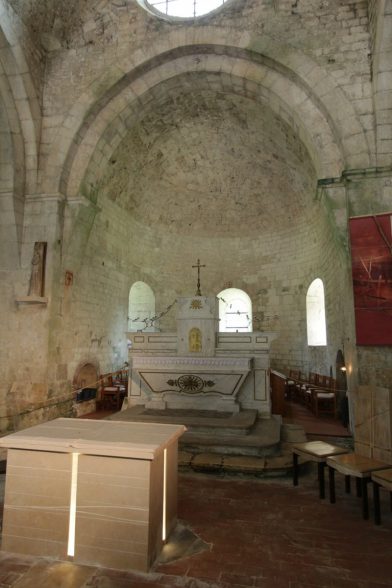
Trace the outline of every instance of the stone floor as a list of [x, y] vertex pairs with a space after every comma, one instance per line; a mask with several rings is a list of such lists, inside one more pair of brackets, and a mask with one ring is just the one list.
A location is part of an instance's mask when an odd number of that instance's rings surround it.
[[392, 586], [392, 518], [388, 494], [382, 493], [382, 525], [378, 527], [370, 521], [362, 521], [359, 498], [344, 493], [342, 477], [337, 476], [337, 504], [319, 500], [315, 470], [310, 466], [301, 476], [299, 487], [292, 487], [291, 477], [263, 478], [246, 475], [183, 473], [179, 475], [179, 496], [178, 513], [183, 525], [199, 538], [204, 548], [184, 551], [179, 559], [163, 564], [156, 564], [150, 574], [129, 573], [77, 565], [71, 563], [0, 553], [0, 587], [33, 588], [150, 588], [159, 586], [165, 588], [275, 588], [383, 588]]

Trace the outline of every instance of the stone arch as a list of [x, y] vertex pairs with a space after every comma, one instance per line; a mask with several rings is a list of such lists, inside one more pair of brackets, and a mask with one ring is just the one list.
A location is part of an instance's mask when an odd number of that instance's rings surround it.
[[99, 367], [98, 363], [94, 360], [84, 360], [79, 363], [76, 368], [74, 374], [72, 382], [73, 388], [75, 390], [79, 390], [85, 388], [98, 388]]
[[[321, 116], [315, 110], [309, 120], [323, 129], [323, 149], [316, 149], [315, 144], [320, 148], [320, 132], [310, 134], [308, 129], [304, 126], [299, 116], [288, 107], [272, 90], [261, 87], [258, 83], [251, 81], [245, 82], [241, 79], [222, 71], [218, 73], [213, 71], [208, 73], [203, 72], [183, 74], [181, 78], [176, 76], [152, 89], [136, 102], [128, 102], [118, 98], [117, 104], [120, 111], [117, 117], [112, 120], [108, 111], [108, 119], [104, 118], [106, 113], [102, 113], [100, 121], [100, 136], [93, 152], [89, 151], [78, 154], [77, 167], [73, 166], [69, 179], [64, 181], [61, 190], [71, 196], [78, 193], [83, 171], [87, 168], [87, 173], [84, 177], [86, 184], [93, 183], [99, 178], [105, 163], [126, 134], [128, 129], [138, 118], [148, 106], [149, 101], [162, 93], [162, 87], [164, 86], [166, 96], [181, 83], [192, 92], [196, 86], [202, 89], [210, 84], [219, 89], [223, 93], [227, 92], [229, 87], [232, 93], [253, 99], [259, 103], [261, 107], [273, 104], [273, 109], [277, 116], [287, 122], [294, 130], [313, 157], [313, 165], [319, 174], [339, 175], [341, 168], [341, 159], [339, 150], [330, 129]], [[90, 141], [86, 138], [85, 145], [91, 145]], [[193, 80], [187, 80], [191, 75]], [[101, 154], [106, 154], [104, 160]], [[301, 95], [305, 100], [305, 93]]]
[[2, 63], [6, 64], [2, 73], [6, 76], [13, 103], [13, 109], [18, 119], [24, 147], [24, 172], [25, 192], [32, 195], [36, 190], [38, 158], [38, 147], [41, 131], [41, 109], [38, 98], [24, 54], [24, 50], [19, 40], [15, 25], [18, 19], [10, 6], [5, 7], [4, 3], [0, 1], [0, 56], [0, 70]]
[[31, 194], [35, 192], [37, 175], [37, 150], [40, 126], [40, 109], [25, 59], [15, 28], [16, 17], [11, 8], [0, 1], [0, 95], [1, 137], [2, 150], [0, 156], [0, 184], [1, 198], [8, 201], [4, 208], [9, 213], [3, 216], [3, 221], [0, 225], [0, 244], [7, 243], [7, 247], [0, 247], [5, 254], [0, 260], [1, 267], [19, 267], [21, 254], [26, 193]]
[[7, 192], [13, 193], [15, 188], [18, 192], [23, 184], [20, 174], [15, 173], [17, 166], [15, 159], [21, 151], [17, 148], [22, 146], [20, 129], [12, 100], [6, 78], [0, 64], [0, 117], [1, 123], [0, 130], [1, 142], [2, 148], [0, 152], [0, 171], [1, 193]]
[[[98, 142], [108, 126], [116, 123], [118, 118], [124, 118], [123, 110], [131, 104], [136, 109], [147, 95], [161, 82], [189, 72], [223, 72], [232, 78], [234, 87], [246, 86], [266, 92], [285, 105], [293, 118], [297, 118], [304, 134], [312, 138], [314, 152], [320, 153], [319, 175], [327, 177], [336, 176], [346, 167], [367, 167], [370, 161], [369, 148], [363, 130], [352, 105], [333, 79], [321, 68], [310, 59], [294, 51], [286, 55], [280, 48], [279, 55], [285, 56], [279, 63], [267, 55], [274, 51], [267, 44], [256, 51], [249, 51], [245, 37], [238, 41], [238, 46], [219, 45], [221, 32], [213, 31], [214, 37], [209, 37], [211, 26], [197, 32], [201, 38], [208, 37], [208, 45], [200, 44], [178, 45], [178, 36], [169, 35], [160, 55], [151, 55], [151, 49], [146, 47], [144, 52], [136, 51], [132, 63], [119, 63], [117, 68], [100, 88], [105, 87], [97, 100], [95, 83], [90, 88], [73, 107], [64, 121], [61, 136], [61, 145], [54, 146], [49, 157], [47, 175], [54, 178], [61, 176], [60, 185], [50, 187], [53, 192], [59, 190], [71, 197], [77, 194], [83, 176]], [[314, 132], [315, 122], [322, 131]], [[210, 38], [216, 39], [216, 44], [211, 45]], [[332, 161], [328, 151], [333, 151]], [[260, 53], [264, 47], [267, 53]]]
[[390, 127], [386, 125], [392, 125], [392, 91], [390, 82], [392, 77], [390, 66], [392, 59], [392, 0], [372, 0], [369, 4], [370, 17], [372, 28], [372, 62], [375, 112], [376, 118], [376, 137], [377, 165], [382, 166], [389, 166], [391, 161], [390, 134]]
[[[288, 78], [284, 78], [280, 72], [259, 64], [248, 65], [246, 79], [235, 75], [235, 66], [240, 69], [246, 65], [231, 57], [224, 57], [218, 68], [216, 55], [206, 55], [202, 75], [219, 72], [219, 76], [225, 76], [222, 82], [222, 89], [255, 96], [268, 101], [280, 116], [284, 116], [300, 135], [314, 157], [314, 164], [320, 176], [338, 176], [342, 170], [342, 156], [338, 141], [326, 118], [310, 98], [306, 90], [297, 86]], [[159, 71], [164, 67], [158, 65], [158, 69], [133, 82], [101, 111], [100, 115], [85, 132], [84, 140], [79, 143], [84, 146], [82, 151], [77, 144], [70, 150], [62, 178], [60, 191], [70, 196], [77, 195], [84, 171], [88, 165], [92, 165], [94, 177], [102, 169], [104, 161], [108, 160], [114, 149], [127, 131], [131, 114], [143, 107], [144, 100], [148, 101], [154, 94], [154, 87], [158, 85], [160, 77], [164, 82], [164, 73]], [[185, 73], [194, 72], [201, 73], [199, 69], [192, 68], [192, 59], [180, 57], [176, 61], [175, 76], [171, 69], [169, 76], [175, 80], [179, 79], [181, 67]], [[136, 95], [143, 79], [145, 89], [141, 95]], [[110, 140], [105, 142], [105, 132], [109, 129]], [[108, 154], [103, 161], [102, 153]], [[118, 114], [113, 117], [113, 110]], [[280, 96], [286, 96], [284, 101]], [[298, 105], [297, 113], [294, 107]]]
[[0, 223], [0, 249], [2, 253], [0, 259], [0, 266], [14, 268], [19, 266], [20, 253], [22, 238], [24, 207], [24, 181], [25, 177], [24, 160], [24, 149], [23, 138], [17, 114], [8, 81], [0, 64], [0, 141], [1, 145], [0, 156], [0, 194], [4, 210], [8, 211], [8, 214], [3, 214]]

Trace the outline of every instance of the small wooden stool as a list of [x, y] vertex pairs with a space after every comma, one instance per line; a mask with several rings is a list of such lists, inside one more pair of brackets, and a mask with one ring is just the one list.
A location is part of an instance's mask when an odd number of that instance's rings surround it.
[[347, 449], [321, 441], [311, 441], [293, 445], [293, 485], [298, 486], [298, 457], [300, 456], [310, 461], [317, 462], [318, 470], [319, 494], [320, 499], [325, 499], [324, 468], [326, 464], [327, 457], [348, 453]]
[[390, 493], [391, 511], [392, 509], [392, 466], [387, 469], [379, 470], [372, 472], [371, 477], [373, 484], [374, 511], [374, 521], [377, 526], [381, 523], [380, 507], [380, 503], [379, 488], [382, 487], [388, 490]]
[[327, 458], [327, 463], [329, 471], [330, 503], [336, 503], [334, 472], [338, 471], [346, 476], [346, 491], [349, 490], [349, 482], [351, 476], [356, 478], [360, 484], [357, 488], [361, 492], [357, 492], [362, 496], [362, 514], [364, 519], [369, 519], [368, 502], [367, 485], [371, 478], [372, 472], [384, 469], [388, 467], [386, 463], [354, 453], [349, 454], [333, 456]]

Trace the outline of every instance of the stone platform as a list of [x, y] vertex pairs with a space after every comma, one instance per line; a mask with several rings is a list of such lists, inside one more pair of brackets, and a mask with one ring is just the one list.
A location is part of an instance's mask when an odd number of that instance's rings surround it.
[[108, 418], [115, 420], [134, 422], [149, 422], [171, 424], [184, 424], [188, 429], [181, 438], [180, 449], [191, 454], [208, 452], [212, 454], [261, 457], [276, 455], [280, 453], [281, 429], [281, 421], [279, 417], [259, 418], [256, 410], [243, 410], [238, 413], [233, 413], [203, 410], [184, 410], [178, 409], [152, 410], [139, 405], [116, 413]]

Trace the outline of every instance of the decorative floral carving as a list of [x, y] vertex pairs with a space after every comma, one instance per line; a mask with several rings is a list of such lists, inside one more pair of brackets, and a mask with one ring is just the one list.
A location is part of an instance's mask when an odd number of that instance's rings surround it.
[[181, 376], [176, 380], [171, 379], [166, 382], [170, 386], [174, 386], [180, 388], [180, 391], [183, 392], [193, 394], [203, 392], [205, 387], [213, 387], [215, 384], [215, 382], [211, 380], [204, 380], [198, 376], [193, 374], [186, 374]]
[[194, 299], [191, 301], [190, 308], [193, 309], [197, 310], [203, 308], [202, 301], [198, 299]]

